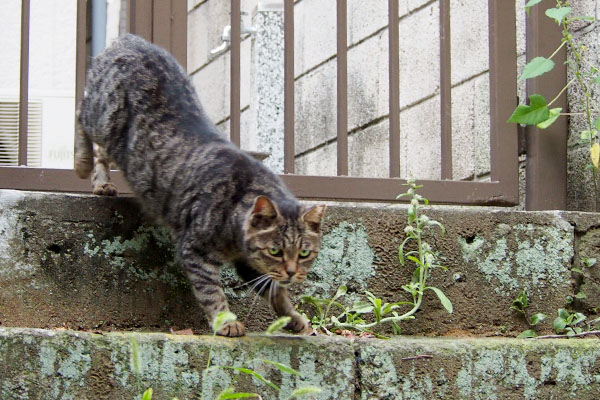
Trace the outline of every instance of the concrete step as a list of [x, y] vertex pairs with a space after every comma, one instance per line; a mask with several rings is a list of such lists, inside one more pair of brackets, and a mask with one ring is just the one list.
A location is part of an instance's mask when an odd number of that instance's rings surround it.
[[[180, 336], [158, 333], [94, 333], [13, 328], [0, 328], [0, 399], [137, 399], [145, 389], [152, 387], [155, 399], [214, 399], [221, 390], [233, 384], [236, 390], [260, 393], [263, 399], [287, 399], [294, 389], [305, 386], [319, 386], [322, 391], [312, 399], [483, 399], [560, 399], [572, 397], [580, 400], [597, 399], [600, 392], [600, 342], [596, 339], [570, 340], [544, 340], [400, 337], [389, 340], [371, 339], [350, 340], [340, 337], [261, 336], [253, 335], [238, 339], [216, 338], [208, 336]], [[206, 369], [208, 353], [212, 346], [212, 366], [250, 367], [282, 388], [280, 392], [266, 387], [255, 379], [224, 368]], [[265, 359], [289, 365], [300, 372], [300, 377], [283, 372], [261, 361]], [[134, 349], [133, 338], [137, 344], [137, 363]]]
[[[197, 332], [209, 332], [204, 316], [198, 307], [185, 278], [173, 258], [172, 246], [167, 232], [149, 222], [142, 215], [134, 199], [0, 190], [0, 325], [10, 327], [128, 330], [133, 329], [167, 331], [171, 328], [192, 328]], [[449, 272], [435, 271], [430, 284], [442, 289], [454, 304], [454, 314], [448, 315], [432, 292], [428, 293], [417, 319], [402, 324], [404, 334], [449, 335], [514, 336], [528, 327], [523, 318], [508, 308], [522, 289], [529, 291], [530, 313], [543, 312], [551, 316], [539, 332], [548, 333], [557, 308], [564, 308], [567, 300], [583, 290], [586, 297], [575, 304], [590, 316], [600, 304], [600, 266], [582, 268], [583, 258], [600, 257], [600, 214], [569, 212], [535, 212], [434, 206], [427, 209], [425, 213], [446, 225], [447, 233], [427, 239], [443, 256]], [[367, 289], [389, 302], [407, 299], [400, 287], [409, 281], [414, 268], [399, 266], [396, 250], [404, 237], [407, 209], [403, 206], [353, 206], [336, 204], [327, 208], [322, 250], [306, 284], [295, 289], [296, 302], [301, 294], [332, 296], [340, 284], [348, 285], [349, 297], [361, 295]], [[251, 293], [247, 293], [233, 269], [223, 268], [222, 278], [232, 309], [251, 331], [261, 332], [273, 318], [273, 313]], [[584, 274], [572, 274], [573, 267], [581, 268]]]

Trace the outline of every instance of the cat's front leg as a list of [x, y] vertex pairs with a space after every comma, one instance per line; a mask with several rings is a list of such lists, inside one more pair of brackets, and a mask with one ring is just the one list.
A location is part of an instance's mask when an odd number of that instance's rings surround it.
[[268, 300], [279, 317], [288, 316], [292, 318], [291, 322], [286, 327], [294, 332], [302, 334], [307, 334], [312, 333], [313, 329], [309, 321], [296, 311], [295, 308], [291, 302], [287, 289], [279, 285], [276, 285], [273, 293], [268, 293], [271, 291], [266, 291], [265, 296]]
[[[188, 251], [183, 250], [181, 256], [182, 262], [191, 284], [195, 295], [201, 307], [206, 314], [211, 327], [213, 326], [216, 316], [221, 312], [229, 310], [227, 299], [221, 287], [219, 279], [219, 270], [222, 264], [217, 255], [201, 255], [192, 250]], [[245, 328], [242, 322], [238, 321], [234, 321], [225, 324], [216, 334], [221, 336], [236, 337], [245, 335]]]

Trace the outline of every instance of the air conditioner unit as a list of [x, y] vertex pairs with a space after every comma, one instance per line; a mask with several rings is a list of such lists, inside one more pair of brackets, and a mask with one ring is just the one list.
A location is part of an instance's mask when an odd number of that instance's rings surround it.
[[[0, 99], [0, 166], [18, 166], [19, 133], [19, 105], [18, 101], [12, 100], [4, 100]], [[37, 167], [41, 166], [41, 153], [42, 113], [42, 106], [41, 102], [31, 101], [28, 104], [27, 161], [27, 166]]]

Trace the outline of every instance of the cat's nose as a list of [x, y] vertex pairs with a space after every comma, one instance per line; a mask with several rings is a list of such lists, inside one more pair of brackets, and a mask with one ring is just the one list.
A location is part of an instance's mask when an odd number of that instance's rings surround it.
[[287, 262], [285, 265], [285, 270], [286, 272], [290, 277], [296, 274], [297, 270], [297, 267], [295, 263], [291, 262]]

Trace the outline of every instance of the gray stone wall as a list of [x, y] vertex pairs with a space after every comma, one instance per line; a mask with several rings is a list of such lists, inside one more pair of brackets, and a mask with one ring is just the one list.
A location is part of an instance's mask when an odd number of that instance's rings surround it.
[[[600, 211], [597, 204], [597, 197], [594, 192], [594, 184], [592, 170], [585, 167], [590, 163], [589, 146], [580, 142], [580, 131], [588, 129], [585, 115], [570, 115], [570, 122], [568, 148], [568, 173], [567, 208], [574, 210]], [[583, 51], [584, 65], [588, 68], [593, 65], [597, 67], [600, 66], [600, 25], [596, 23], [581, 23], [576, 26], [574, 37], [575, 41], [585, 46]], [[572, 0], [573, 15], [584, 16], [600, 17], [600, 1], [596, 0]], [[584, 111], [584, 95], [575, 85], [568, 90], [568, 104], [571, 113], [580, 113]], [[592, 104], [600, 105], [600, 89], [592, 84]], [[574, 77], [573, 73], [569, 71], [568, 81]], [[573, 55], [569, 52], [568, 56], [571, 60]]]

